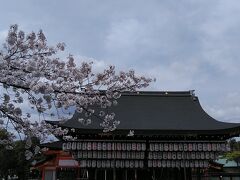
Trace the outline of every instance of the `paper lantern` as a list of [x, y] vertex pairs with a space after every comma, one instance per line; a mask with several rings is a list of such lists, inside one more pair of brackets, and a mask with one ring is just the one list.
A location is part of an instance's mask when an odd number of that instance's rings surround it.
[[87, 151], [83, 151], [83, 158], [86, 159], [88, 155]]
[[152, 167], [152, 160], [148, 160], [148, 167]]
[[167, 153], [168, 152], [163, 152], [163, 159], [167, 159], [168, 158]]
[[154, 144], [152, 143], [150, 143], [150, 151], [154, 151]]
[[148, 155], [148, 159], [152, 159], [153, 157], [153, 156], [152, 152], [149, 152]]
[[79, 159], [83, 157], [82, 151], [78, 151], [78, 155], [77, 155]]
[[112, 151], [112, 158], [115, 159], [116, 157], [116, 151]]
[[102, 150], [102, 144], [103, 143], [99, 142], [97, 144], [97, 150]]
[[126, 159], [126, 152], [122, 151], [124, 152], [121, 152], [121, 157], [122, 159]]
[[212, 150], [212, 144], [210, 143], [208, 143], [207, 146], [208, 147], [207, 150], [210, 151]]
[[67, 143], [63, 143], [62, 145], [62, 149], [63, 151], [67, 150]]
[[97, 156], [97, 151], [93, 151], [92, 155], [94, 159], [95, 158], [96, 160]]
[[142, 149], [141, 147], [142, 151], [144, 151], [146, 150], [146, 144], [144, 143], [142, 143]]
[[174, 143], [174, 151], [178, 151], [178, 144], [176, 143]]
[[157, 167], [157, 162], [158, 161], [154, 160], [152, 161], [152, 165], [154, 168]]
[[153, 152], [153, 159], [158, 159], [158, 155], [157, 152]]
[[102, 144], [102, 150], [106, 151], [107, 149], [107, 144], [108, 143], [104, 142]]
[[92, 158], [92, 151], [88, 151], [87, 153], [88, 155], [87, 156], [88, 158]]
[[97, 153], [97, 158], [100, 159], [102, 158], [102, 153], [103, 152], [99, 151]]
[[129, 168], [129, 161], [127, 159], [125, 162], [125, 167], [128, 168]]
[[81, 150], [82, 148], [82, 144], [83, 143], [79, 142], [77, 144], [77, 150]]
[[122, 156], [121, 151], [117, 151], [117, 158], [120, 159], [121, 159]]
[[112, 158], [112, 152], [111, 151], [107, 151], [107, 158], [110, 159]]
[[188, 151], [188, 144], [184, 143], [183, 145], [183, 149], [184, 151]]
[[87, 144], [87, 150], [92, 150], [92, 144], [93, 143], [89, 142]]
[[72, 142], [71, 150], [72, 148], [72, 150], [76, 150], [76, 142]]
[[168, 151], [169, 149], [168, 144], [166, 143], [164, 143], [164, 151]]
[[97, 163], [96, 164], [96, 160], [92, 160], [92, 167], [95, 168]]
[[131, 144], [132, 143], [127, 143], [127, 151], [130, 151], [132, 147]]
[[167, 156], [168, 159], [172, 159], [172, 154], [173, 153], [169, 152], [167, 154], [168, 158]]
[[191, 151], [193, 150], [193, 146], [192, 143], [189, 143], [188, 146], [188, 150]]
[[195, 143], [193, 143], [192, 146], [193, 151], [197, 151], [197, 144]]
[[196, 159], [200, 159], [201, 157], [200, 152], [196, 152]]
[[202, 144], [200, 143], [197, 144], [198, 148], [198, 151], [202, 151]]
[[97, 150], [97, 142], [93, 142], [92, 144], [92, 148], [93, 150]]
[[126, 145], [127, 147], [126, 143], [122, 143], [122, 150], [125, 151], [126, 149]]
[[110, 149], [115, 150], [116, 150], [116, 143], [113, 142], [112, 144], [112, 148]]
[[140, 161], [136, 160], [134, 162], [134, 167], [137, 168], [139, 167], [139, 162]]
[[117, 150], [120, 151], [121, 151], [121, 146], [122, 148], [121, 143], [117, 143]]
[[114, 168], [115, 166], [115, 161], [113, 160], [111, 160], [111, 168]]
[[172, 155], [172, 159], [174, 159], [174, 161], [177, 157], [176, 152], [173, 152]]
[[71, 150], [71, 142], [68, 142], [67, 145], [67, 150]]
[[177, 159], [182, 159], [182, 153], [181, 152], [177, 152]]
[[102, 163], [101, 162], [99, 159], [97, 162], [97, 168], [101, 168]]
[[141, 151], [141, 143], [137, 143], [137, 151]]
[[86, 160], [81, 160], [80, 163], [81, 168], [82, 167], [86, 167]]
[[137, 147], [136, 143], [132, 143], [132, 150], [135, 151], [136, 151], [137, 148], [136, 145]]

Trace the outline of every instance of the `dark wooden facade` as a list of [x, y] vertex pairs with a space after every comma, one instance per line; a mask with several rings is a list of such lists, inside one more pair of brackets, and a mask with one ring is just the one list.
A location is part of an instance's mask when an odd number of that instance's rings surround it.
[[[240, 131], [240, 124], [220, 122], [209, 116], [202, 108], [197, 97], [190, 91], [184, 92], [152, 92], [124, 93], [118, 101], [118, 105], [104, 110], [116, 113], [116, 118], [122, 122], [114, 132], [103, 133], [101, 128], [99, 119], [93, 115], [93, 124], [86, 126], [78, 122], [78, 119], [84, 116], [84, 113], [81, 114], [75, 113], [72, 118], [60, 125], [58, 122], [48, 122], [69, 129], [69, 133], [77, 137], [77, 141], [68, 142], [64, 141], [58, 142], [58, 146], [67, 151], [71, 151], [73, 156], [79, 161], [82, 176], [88, 176], [88, 179], [121, 180], [127, 180], [136, 179], [141, 180], [156, 179], [175, 179], [179, 180], [184, 179], [201, 179], [200, 176], [207, 172], [209, 162], [215, 159], [218, 155], [230, 150], [226, 142], [228, 138], [239, 135]], [[129, 130], [134, 130], [134, 136], [127, 136]], [[96, 113], [102, 109], [96, 108]], [[70, 130], [74, 127], [74, 131]]]

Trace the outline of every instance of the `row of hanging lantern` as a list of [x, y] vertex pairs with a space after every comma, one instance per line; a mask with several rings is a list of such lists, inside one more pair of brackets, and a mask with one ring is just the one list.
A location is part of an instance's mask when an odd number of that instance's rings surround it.
[[150, 143], [150, 151], [221, 151], [223, 152], [228, 151], [230, 150], [226, 143]]
[[217, 152], [149, 152], [148, 155], [148, 159], [165, 159], [163, 160], [170, 159], [202, 159], [206, 159], [210, 160], [211, 159], [217, 159], [215, 158], [219, 155], [218, 154]]
[[144, 159], [144, 153], [143, 151], [139, 152], [141, 151], [76, 151], [72, 153], [74, 157], [74, 158], [79, 159]]
[[143, 168], [144, 166], [144, 162], [141, 160], [80, 160], [79, 162], [81, 167], [86, 167], [93, 168], [97, 167], [98, 168]]
[[145, 151], [146, 149], [146, 143], [127, 142], [66, 142], [62, 144], [62, 149], [65, 150], [102, 150], [106, 150], [110, 151], [114, 150], [123, 151]]
[[162, 167], [173, 168], [177, 167], [178, 168], [183, 167], [200, 168], [198, 167], [203, 168], [207, 168], [209, 164], [209, 162], [205, 160], [190, 160], [192, 161], [186, 160], [148, 160], [148, 167], [153, 168]]

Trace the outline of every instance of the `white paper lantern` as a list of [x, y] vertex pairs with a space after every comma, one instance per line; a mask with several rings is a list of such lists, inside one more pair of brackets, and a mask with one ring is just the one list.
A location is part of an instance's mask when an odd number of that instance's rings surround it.
[[77, 144], [77, 150], [81, 150], [82, 148], [82, 144], [83, 143], [79, 142]]
[[109, 141], [107, 144], [107, 149], [108, 151], [112, 150], [112, 145]]
[[207, 145], [208, 149], [207, 147], [208, 151], [210, 151], [212, 150], [212, 145], [213, 144], [209, 143]]
[[97, 150], [102, 150], [102, 144], [103, 143], [99, 142], [97, 144]]
[[102, 150], [106, 151], [107, 149], [107, 144], [108, 143], [104, 142], [102, 144]]
[[197, 145], [198, 147], [198, 151], [202, 151], [202, 143], [198, 143]]
[[169, 150], [168, 143], [164, 143], [164, 151], [168, 151]]
[[137, 147], [136, 148], [136, 143], [132, 143], [132, 150], [135, 151], [136, 151]]
[[122, 156], [121, 151], [117, 151], [117, 158], [120, 159], [121, 159]]
[[67, 150], [71, 150], [71, 142], [68, 142], [67, 145]]
[[92, 144], [93, 143], [89, 142], [87, 144], [87, 150], [92, 150]]
[[141, 143], [137, 143], [137, 151], [141, 151]]
[[67, 150], [67, 143], [63, 143], [62, 145], [62, 149], [63, 151]]
[[183, 145], [183, 149], [184, 151], [188, 151], [188, 144], [184, 143]]
[[192, 143], [189, 143], [188, 146], [188, 150], [191, 151], [193, 150], [193, 146]]
[[97, 163], [96, 164], [96, 160], [92, 160], [92, 167], [95, 168]]
[[163, 159], [167, 160], [166, 159], [168, 158], [167, 153], [168, 152], [163, 152]]
[[151, 167], [153, 166], [152, 161], [153, 160], [148, 160], [148, 167], [152, 168]]
[[97, 151], [93, 151], [93, 155], [92, 153], [93, 157], [94, 158], [96, 159], [97, 157]]
[[178, 144], [176, 143], [174, 143], [174, 151], [178, 151]]
[[124, 152], [127, 148], [125, 147], [127, 146], [126, 143], [122, 143], [122, 146], [121, 148]]
[[92, 144], [92, 148], [93, 150], [97, 150], [97, 142], [93, 142]]
[[154, 151], [154, 144], [152, 143], [150, 143], [150, 148], [149, 146], [150, 150], [150, 151]]
[[88, 155], [87, 156], [88, 158], [92, 158], [92, 151], [88, 151], [87, 153]]

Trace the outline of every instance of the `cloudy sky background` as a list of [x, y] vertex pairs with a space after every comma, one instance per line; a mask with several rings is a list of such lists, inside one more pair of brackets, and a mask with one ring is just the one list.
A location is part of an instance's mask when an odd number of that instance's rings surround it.
[[129, 0], [114, 1], [110, 0], [73, 0], [69, 1], [57, 0], [26, 0], [22, 1], [16, 0], [10, 0], [6, 1], [0, 0], [0, 42], [3, 42], [10, 24], [19, 24], [20, 28], [28, 32], [43, 29], [50, 44], [64, 41], [67, 45], [67, 52], [79, 57], [93, 58], [97, 69], [103, 69], [106, 65], [113, 64], [119, 69], [124, 70], [134, 69], [140, 74], [148, 75], [158, 80], [153, 84], [147, 89], [160, 91], [171, 90], [190, 90], [195, 89], [203, 107], [209, 114], [218, 120], [232, 122], [240, 122], [240, 16], [240, 0], [163, 0], [159, 1]]

